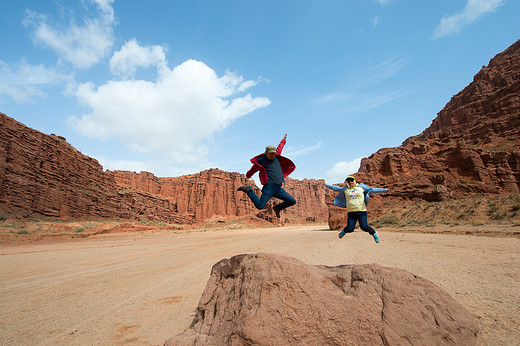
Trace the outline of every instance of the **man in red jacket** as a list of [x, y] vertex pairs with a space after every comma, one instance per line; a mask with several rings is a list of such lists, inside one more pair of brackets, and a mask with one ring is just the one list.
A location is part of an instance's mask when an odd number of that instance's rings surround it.
[[278, 218], [280, 217], [280, 211], [295, 204], [296, 200], [282, 188], [285, 178], [295, 170], [295, 164], [289, 159], [280, 155], [286, 142], [287, 133], [276, 149], [273, 144], [267, 146], [265, 152], [256, 156], [250, 160], [254, 166], [245, 174], [249, 180], [258, 170], [261, 184], [263, 185], [261, 198], [259, 198], [254, 192], [251, 185], [241, 186], [238, 190], [246, 193], [257, 209], [263, 209], [269, 200], [273, 197], [283, 200], [283, 202], [273, 207], [275, 213]]

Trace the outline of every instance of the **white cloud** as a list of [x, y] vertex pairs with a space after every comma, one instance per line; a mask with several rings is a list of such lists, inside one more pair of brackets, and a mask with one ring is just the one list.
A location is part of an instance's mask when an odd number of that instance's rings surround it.
[[395, 57], [391, 57], [380, 63], [372, 65], [368, 68], [363, 71], [364, 77], [360, 79], [359, 86], [366, 87], [376, 84], [380, 83], [398, 74], [399, 71], [408, 64], [408, 58], [404, 57], [399, 58]]
[[344, 182], [347, 176], [356, 173], [359, 169], [362, 157], [361, 157], [348, 162], [343, 161], [336, 163], [331, 169], [326, 172], [327, 181], [332, 184]]
[[8, 95], [16, 101], [21, 103], [30, 101], [35, 97], [45, 97], [45, 93], [41, 88], [55, 84], [60, 84], [66, 81], [72, 81], [71, 77], [58, 72], [56, 70], [47, 68], [42, 65], [31, 65], [22, 60], [13, 70], [4, 62], [0, 60], [0, 95]]
[[345, 102], [352, 99], [355, 95], [355, 94], [349, 92], [343, 91], [337, 91], [332, 93], [320, 96], [315, 99], [314, 102], [319, 105], [326, 104], [337, 104]]
[[106, 158], [102, 156], [97, 156], [96, 158], [101, 165], [102, 165], [104, 169], [113, 170], [111, 171], [118, 170], [123, 170], [130, 171], [138, 173], [144, 171], [151, 172], [155, 172], [156, 165], [150, 162], [141, 161], [133, 160], [113, 160]]
[[60, 29], [54, 27], [49, 24], [51, 20], [46, 16], [33, 11], [27, 11], [24, 21], [24, 25], [33, 28], [33, 39], [35, 43], [39, 43], [49, 47], [55, 51], [59, 57], [67, 61], [74, 66], [78, 68], [88, 68], [99, 62], [110, 50], [113, 44], [113, 26], [115, 22], [113, 9], [111, 5], [114, 0], [89, 0], [98, 6], [100, 12], [97, 18], [86, 19], [82, 25], [77, 25], [72, 18], [68, 18], [71, 22], [68, 27]]
[[322, 143], [321, 141], [316, 144], [316, 145], [309, 147], [310, 146], [296, 147], [286, 147], [283, 155], [289, 157], [298, 157], [307, 155], [313, 152], [319, 148], [320, 148]]
[[207, 142], [216, 131], [224, 130], [235, 120], [257, 109], [265, 107], [271, 103], [269, 99], [262, 97], [253, 97], [249, 94], [242, 96], [238, 95], [244, 88], [253, 84], [232, 73], [227, 73], [220, 78], [210, 67], [199, 61], [189, 60], [171, 70], [166, 67], [160, 68], [158, 80], [154, 82], [139, 80], [110, 81], [95, 89], [94, 85], [87, 83], [80, 85], [75, 94], [82, 103], [92, 108], [92, 113], [77, 117], [70, 117], [67, 122], [82, 134], [94, 138], [107, 139], [116, 138], [127, 145], [133, 151], [162, 155], [167, 162], [179, 162], [193, 164], [207, 163], [206, 159], [209, 149]]
[[166, 58], [165, 49], [161, 46], [157, 45], [144, 47], [139, 45], [135, 38], [125, 43], [125, 44], [119, 51], [115, 52], [110, 60], [110, 69], [113, 74], [126, 77], [133, 77], [137, 69], [138, 68], [159, 67], [165, 66], [166, 62]]
[[[408, 58], [404, 57], [391, 57], [379, 63], [370, 65], [368, 68], [360, 69], [361, 76], [356, 78], [356, 82], [347, 90], [336, 91], [316, 98], [314, 102], [319, 105], [324, 105], [345, 104], [344, 111], [351, 112], [361, 112], [375, 108], [406, 95], [412, 92], [406, 88], [402, 88], [395, 90], [395, 86], [390, 92], [378, 92], [374, 87], [398, 74], [408, 63]], [[369, 90], [366, 92], [362, 91]]]
[[495, 12], [497, 8], [505, 2], [504, 0], [468, 0], [465, 7], [462, 11], [451, 16], [446, 16], [441, 19], [440, 23], [435, 30], [433, 35], [433, 39], [441, 38], [450, 35], [454, 35], [460, 32], [464, 28], [477, 20], [485, 14]]
[[380, 93], [378, 94], [370, 92], [365, 94], [361, 94], [357, 96], [356, 103], [347, 106], [344, 110], [346, 112], [352, 112], [356, 113], [363, 112], [376, 108], [382, 105], [393, 101], [407, 95], [411, 92], [410, 90], [405, 88], [401, 88], [387, 93]]
[[357, 95], [350, 92], [338, 92], [320, 97], [315, 100], [315, 103], [319, 104], [326, 104], [330, 105], [335, 104], [344, 104], [342, 111], [345, 113], [358, 113], [367, 111], [393, 101], [409, 94], [411, 90], [406, 88], [402, 88], [388, 92], [377, 93], [373, 91], [365, 92], [359, 92]]

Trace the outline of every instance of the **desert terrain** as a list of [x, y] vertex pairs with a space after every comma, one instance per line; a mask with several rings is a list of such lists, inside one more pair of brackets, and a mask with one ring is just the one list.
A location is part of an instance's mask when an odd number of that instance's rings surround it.
[[211, 268], [218, 260], [238, 254], [265, 252], [295, 257], [309, 264], [338, 265], [352, 263], [372, 263], [404, 269], [430, 280], [444, 289], [476, 316], [480, 326], [479, 344], [484, 345], [517, 345], [520, 335], [517, 324], [520, 319], [520, 248], [519, 227], [488, 226], [431, 228], [425, 234], [420, 228], [397, 231], [391, 228], [379, 228], [381, 242], [377, 245], [369, 235], [358, 230], [340, 240], [324, 223], [310, 226], [293, 226], [247, 229], [203, 229], [144, 231], [135, 228], [133, 232], [96, 234], [84, 238], [54, 237], [28, 242], [5, 242], [0, 249], [0, 304], [1, 314], [0, 345], [101, 345], [114, 344], [137, 345], [162, 345], [167, 338], [181, 332], [190, 326], [199, 299], [209, 278]]

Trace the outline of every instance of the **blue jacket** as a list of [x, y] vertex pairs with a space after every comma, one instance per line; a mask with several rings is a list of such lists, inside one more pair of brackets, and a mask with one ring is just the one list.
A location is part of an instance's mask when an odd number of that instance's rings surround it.
[[[335, 191], [339, 192], [334, 201], [334, 205], [342, 208], [346, 208], [346, 197], [344, 192], [348, 187], [348, 185], [341, 187], [339, 186], [326, 184], [326, 187]], [[364, 191], [364, 202], [366, 207], [369, 203], [370, 193], [383, 193], [388, 191], [388, 189], [380, 188], [374, 188], [362, 183], [358, 184]]]

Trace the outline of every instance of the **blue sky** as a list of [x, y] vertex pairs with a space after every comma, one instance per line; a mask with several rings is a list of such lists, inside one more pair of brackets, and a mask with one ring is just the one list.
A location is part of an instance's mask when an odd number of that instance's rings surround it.
[[0, 14], [2, 49], [0, 53], [0, 111], [41, 132], [63, 136], [79, 151], [98, 160], [104, 168], [112, 170], [149, 171], [160, 177], [188, 174], [211, 168], [244, 173], [250, 168], [250, 158], [264, 151], [266, 145], [278, 143], [288, 133], [284, 155], [292, 159], [297, 167], [291, 178], [325, 179], [330, 183], [342, 182], [347, 175], [358, 170], [360, 159], [382, 148], [399, 146], [405, 139], [424, 131], [451, 97], [472, 81], [473, 76], [496, 55], [520, 38], [520, 0], [377, 0], [271, 1], [69, 0], [19, 0], [2, 2]]

